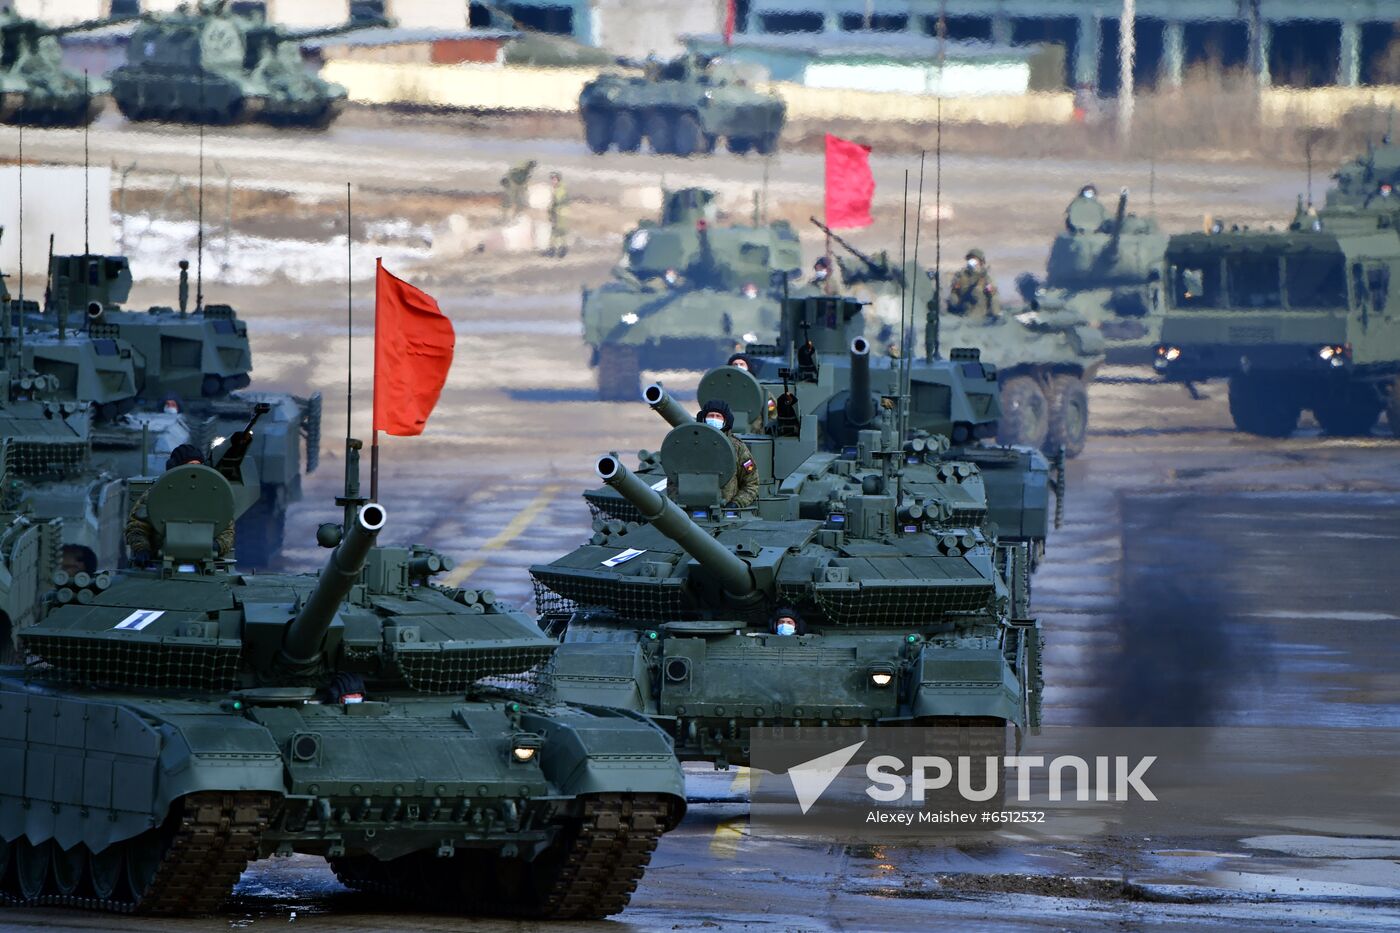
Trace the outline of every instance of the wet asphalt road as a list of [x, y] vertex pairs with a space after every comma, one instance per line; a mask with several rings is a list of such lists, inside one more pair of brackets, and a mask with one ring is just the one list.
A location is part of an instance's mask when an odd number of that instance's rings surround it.
[[[1230, 429], [1222, 385], [1193, 402], [1182, 389], [1136, 381], [1131, 370], [1115, 369], [1093, 388], [1091, 442], [1071, 468], [1065, 519], [1035, 580], [1034, 605], [1046, 632], [1046, 720], [1088, 725], [1128, 711], [1163, 709], [1201, 723], [1400, 727], [1400, 576], [1400, 444], [1381, 426], [1372, 439], [1323, 439], [1310, 423], [1282, 442], [1244, 437]], [[1320, 838], [1299, 830], [1180, 840], [1118, 839], [1071, 845], [996, 843], [916, 849], [817, 845], [750, 837], [745, 820], [745, 775], [693, 768], [688, 772], [692, 796], [729, 801], [694, 805], [682, 826], [663, 840], [629, 911], [603, 929], [1143, 929], [1400, 929], [1400, 840]], [[459, 328], [457, 363], [425, 437], [385, 440], [380, 492], [390, 516], [384, 541], [429, 543], [459, 560], [458, 575], [522, 604], [532, 597], [525, 569], [574, 547], [588, 531], [588, 512], [579, 498], [597, 454], [659, 445], [665, 425], [641, 404], [597, 403], [578, 332], [576, 283], [604, 276], [606, 257], [545, 269], [528, 259], [510, 260], [493, 285], [444, 285], [436, 294]], [[334, 438], [343, 428], [346, 351], [357, 357], [355, 432], [366, 437], [370, 305], [357, 301], [357, 335], [348, 344], [335, 291], [266, 287], [221, 291], [251, 323], [259, 388], [326, 391], [325, 457], [288, 521], [288, 566], [312, 568], [325, 556], [311, 542], [316, 524], [332, 517], [342, 464]], [[200, 921], [151, 921], [54, 911], [0, 913], [0, 929], [175, 930], [287, 926], [329, 930], [536, 929], [534, 925], [415, 915], [343, 890], [318, 860], [296, 857], [252, 865], [225, 915]], [[326, 165], [357, 165], [381, 184], [415, 181], [403, 166], [363, 162], [392, 132], [351, 125], [268, 153], [260, 135], [235, 134], [230, 145], [264, 149], [266, 175], [309, 180]], [[517, 149], [485, 139], [458, 153], [459, 140], [437, 128], [420, 129], [418, 181], [446, 186], [487, 184]], [[1180, 617], [1170, 631], [1146, 627], [1133, 602], [1145, 582], [1178, 581], [1187, 592], [1207, 595], [1211, 611]], [[104, 123], [92, 135], [95, 157], [185, 158], [190, 144]], [[1186, 169], [1207, 188], [1245, 200], [1242, 188], [1263, 179], [1272, 199], [1288, 184], [1282, 172]], [[557, 153], [599, 186], [623, 184], [659, 160], [594, 170], [575, 141], [555, 141]], [[781, 159], [791, 184], [815, 189], [821, 164], [800, 153]], [[713, 162], [690, 171], [695, 179], [745, 177], [753, 168]], [[1093, 164], [1057, 166], [1050, 184], [1074, 185]], [[662, 374], [681, 397], [693, 396], [694, 374]], [[1030, 185], [1013, 173], [1002, 186]]]

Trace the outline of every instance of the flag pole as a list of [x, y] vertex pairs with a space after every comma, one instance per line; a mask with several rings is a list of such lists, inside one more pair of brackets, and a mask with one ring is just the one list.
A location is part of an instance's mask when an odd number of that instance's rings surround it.
[[374, 389], [372, 395], [374, 400], [372, 404], [373, 422], [370, 465], [370, 501], [378, 503], [379, 455], [379, 431], [377, 419], [377, 349], [379, 306], [379, 281], [382, 270], [382, 257], [376, 257], [375, 324], [374, 337], [376, 349], [373, 376]]

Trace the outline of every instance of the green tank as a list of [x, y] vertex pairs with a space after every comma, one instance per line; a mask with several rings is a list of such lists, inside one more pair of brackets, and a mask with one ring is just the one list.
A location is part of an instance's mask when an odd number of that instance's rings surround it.
[[88, 125], [100, 114], [111, 84], [99, 77], [83, 75], [63, 66], [59, 38], [64, 35], [128, 21], [135, 16], [120, 16], [61, 26], [50, 26], [19, 15], [8, 8], [0, 12], [0, 121], [11, 124], [67, 127]]
[[[856, 260], [843, 266], [853, 296], [872, 305], [873, 314], [867, 315], [867, 336], [877, 341], [891, 324], [898, 334], [900, 302], [923, 311], [925, 361], [935, 358], [942, 347], [976, 348], [982, 362], [995, 366], [1000, 385], [1001, 414], [997, 437], [1004, 444], [1039, 448], [1054, 458], [1062, 450], [1072, 459], [1083, 451], [1089, 424], [1088, 386], [1105, 361], [1105, 337], [1079, 310], [1033, 306], [1007, 308], [995, 319], [983, 324], [940, 310], [939, 288], [934, 270], [919, 270], [865, 255], [834, 233], [830, 237]], [[904, 323], [912, 347], [917, 345], [913, 315], [906, 313]]]
[[561, 919], [599, 918], [624, 909], [662, 833], [677, 822], [685, 809], [683, 777], [664, 733], [636, 713], [562, 703], [552, 690], [551, 661], [558, 645], [488, 592], [438, 586], [431, 578], [453, 564], [429, 548], [380, 546], [385, 509], [358, 496], [358, 441], [348, 443], [344, 522], [321, 526], [317, 542], [333, 550], [319, 575], [239, 574], [228, 557], [216, 557], [215, 533], [251, 503], [260, 487], [245, 435], [234, 435], [213, 465], [181, 465], [150, 483], [146, 508], [160, 542], [149, 567], [56, 583], [44, 618], [18, 633], [28, 665], [0, 670], [0, 743], [8, 765], [0, 771], [0, 899], [12, 906], [77, 908], [152, 915], [206, 914], [222, 904], [250, 860], [297, 852], [325, 857], [346, 885], [426, 909]]
[[[900, 442], [891, 412], [870, 387], [878, 384], [862, 337], [848, 351], [856, 393], [805, 406], [802, 397], [820, 395], [818, 388], [789, 383], [796, 400], [782, 399], [769, 414], [764, 385], [734, 366], [711, 372], [702, 390], [729, 403], [757, 467], [762, 493], [753, 508], [721, 503], [718, 492], [737, 467], [729, 441], [660, 391], [651, 393], [652, 404], [672, 427], [645, 479], [624, 467], [616, 453], [598, 458], [597, 475], [634, 510], [635, 521], [599, 517], [590, 542], [557, 560], [531, 568], [543, 628], [561, 638], [555, 677], [562, 696], [635, 710], [653, 718], [673, 736], [681, 759], [740, 765], [749, 761], [748, 730], [756, 726], [901, 724], [987, 726], [999, 735], [1038, 726], [1040, 711], [1040, 631], [1028, 610], [1030, 546], [999, 540], [989, 520], [988, 501], [978, 466], [948, 456], [945, 440], [920, 435]], [[818, 407], [839, 406], [852, 443], [837, 453], [818, 452]], [[771, 625], [784, 611], [803, 619], [803, 633], [779, 635]]]
[[766, 155], [775, 152], [787, 110], [780, 96], [755, 90], [725, 61], [701, 54], [687, 53], [665, 63], [653, 59], [624, 65], [639, 66], [643, 74], [605, 73], [584, 85], [578, 101], [586, 145], [595, 153], [601, 154], [614, 147], [621, 152], [636, 152], [645, 137], [655, 153], [685, 157], [713, 152], [721, 136], [731, 153], [744, 154], [751, 150]]
[[[112, 417], [129, 412], [124, 422], [142, 421], [148, 433], [169, 407], [176, 408], [188, 435], [182, 438], [173, 433], [150, 449], [153, 465], [123, 475], [159, 472], [166, 454], [178, 443], [189, 442], [206, 449], [238, 429], [258, 402], [272, 406], [255, 437], [250, 455], [257, 461], [263, 489], [256, 503], [240, 517], [237, 530], [241, 558], [247, 567], [267, 567], [282, 547], [287, 507], [301, 498], [303, 464], [307, 475], [318, 467], [321, 395], [304, 398], [284, 394], [249, 391], [252, 356], [246, 325], [231, 306], [211, 303], [188, 310], [187, 263], [182, 261], [176, 305], [137, 311], [123, 308], [133, 284], [128, 262], [123, 256], [76, 255], [51, 257], [49, 307], [44, 313], [27, 315], [34, 333], [43, 335], [45, 354], [87, 355], [110, 370], [123, 363], [131, 369], [132, 388], [108, 389], [119, 382], [114, 375], [102, 374], [96, 386], [73, 385], [68, 397], [97, 400]], [[35, 368], [61, 375], [67, 381], [94, 378], [94, 365], [56, 361]], [[71, 322], [81, 325], [82, 340], [60, 340], [52, 333]], [[28, 337], [30, 353], [39, 352], [38, 336]]]
[[599, 394], [603, 400], [634, 400], [639, 393], [642, 369], [703, 369], [725, 361], [735, 350], [777, 329], [784, 281], [801, 272], [801, 245], [788, 223], [733, 225], [716, 223], [715, 193], [704, 189], [690, 188], [667, 192], [659, 223], [643, 223], [624, 237], [622, 256], [611, 281], [599, 288], [582, 290], [583, 336], [591, 351], [590, 364], [596, 368]]
[[294, 33], [265, 20], [261, 13], [240, 13], [226, 0], [200, 0], [196, 10], [183, 5], [172, 13], [146, 14], [130, 39], [126, 62], [111, 73], [112, 96], [118, 108], [129, 119], [201, 124], [231, 124], [257, 120], [278, 125], [327, 127], [345, 106], [346, 88], [309, 73], [301, 56], [299, 42], [381, 24], [383, 20], [351, 22], [324, 29]]
[[1289, 229], [1243, 229], [1173, 236], [1167, 249], [1168, 279], [1167, 309], [1153, 367], [1164, 380], [1192, 384], [1216, 378], [1229, 378], [1229, 411], [1238, 430], [1269, 437], [1286, 437], [1294, 431], [1302, 411], [1309, 408], [1327, 434], [1368, 435], [1384, 410], [1393, 434], [1400, 438], [1400, 297], [1390, 285], [1400, 279], [1400, 238], [1395, 230], [1400, 213], [1371, 208], [1329, 208], [1314, 216], [1301, 209]]
[[1108, 361], [1123, 363], [1149, 363], [1160, 334], [1164, 256], [1168, 239], [1153, 218], [1142, 218], [1127, 211], [1128, 189], [1122, 189], [1112, 214], [1099, 198], [1095, 186], [1086, 185], [1070, 203], [1065, 210], [1065, 230], [1054, 240], [1042, 281], [1028, 274], [1017, 278], [1018, 289], [1027, 304], [1045, 311], [1066, 309], [1079, 313], [1103, 335]]

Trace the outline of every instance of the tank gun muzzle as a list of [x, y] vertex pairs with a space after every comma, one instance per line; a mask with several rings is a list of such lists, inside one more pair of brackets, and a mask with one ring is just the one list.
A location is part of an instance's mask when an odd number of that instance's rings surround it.
[[643, 398], [651, 408], [655, 411], [673, 427], [677, 427], [694, 422], [694, 417], [669, 395], [660, 383], [654, 383], [643, 389]]
[[387, 514], [382, 505], [372, 502], [362, 506], [344, 536], [331, 555], [316, 584], [297, 615], [288, 626], [281, 651], [280, 662], [283, 667], [293, 669], [307, 666], [317, 661], [322, 643], [339, 607], [357, 581], [380, 530], [386, 522]]
[[757, 595], [757, 587], [748, 565], [688, 517], [676, 504], [657, 492], [626, 469], [615, 456], [603, 456], [597, 461], [596, 472], [602, 480], [635, 506], [646, 521], [679, 546], [719, 580], [727, 595], [736, 600], [749, 601]]
[[846, 416], [851, 425], [861, 427], [869, 425], [876, 415], [876, 407], [871, 395], [870, 358], [870, 348], [867, 340], [863, 337], [857, 336], [850, 342], [850, 387], [846, 407]]

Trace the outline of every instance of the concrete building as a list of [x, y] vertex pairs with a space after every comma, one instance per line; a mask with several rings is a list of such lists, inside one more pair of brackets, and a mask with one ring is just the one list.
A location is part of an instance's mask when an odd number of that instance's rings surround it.
[[[468, 3], [437, 0], [230, 0], [236, 8], [262, 8], [269, 19], [293, 28], [312, 28], [344, 22], [349, 18], [353, 7], [357, 13], [377, 13], [392, 18], [401, 27], [409, 29], [463, 30], [468, 26]], [[194, 6], [198, 0], [10, 0], [0, 5], [11, 7], [23, 15], [58, 24], [74, 22], [117, 14], [170, 11], [184, 3]]]

